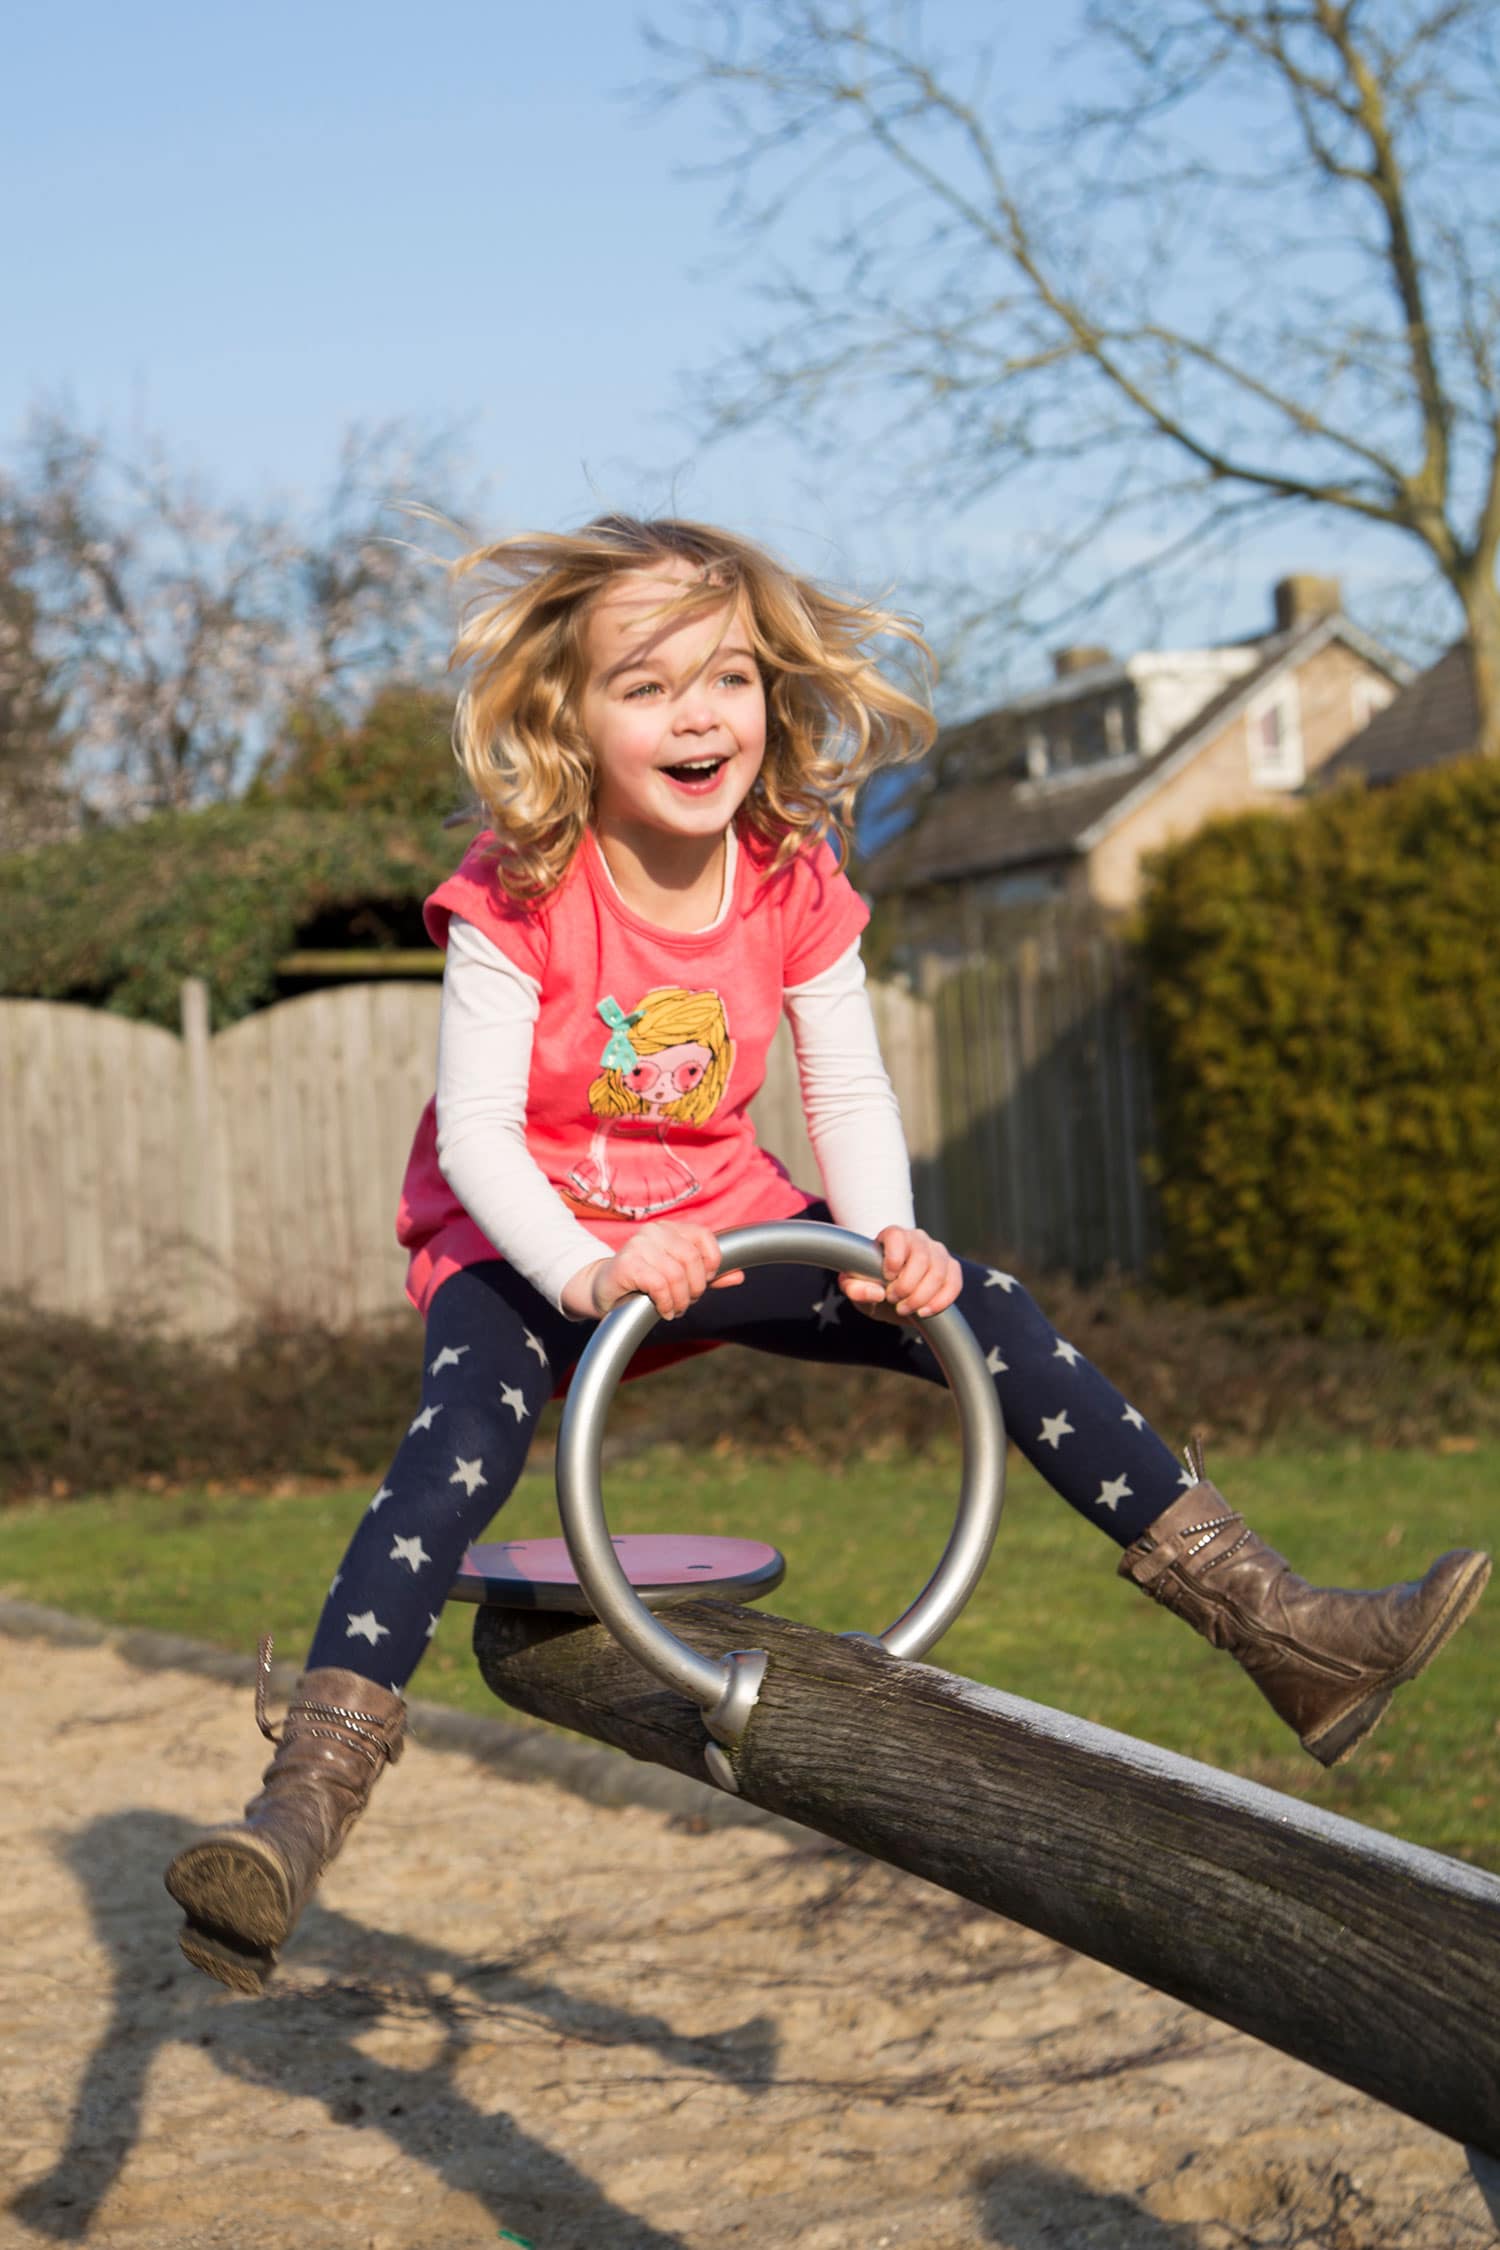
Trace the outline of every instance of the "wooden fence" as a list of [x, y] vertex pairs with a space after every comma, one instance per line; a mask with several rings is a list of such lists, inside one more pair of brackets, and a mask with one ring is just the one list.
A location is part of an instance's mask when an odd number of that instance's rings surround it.
[[[0, 1000], [0, 1290], [42, 1308], [104, 1320], [153, 1319], [180, 1333], [217, 1334], [248, 1318], [315, 1319], [336, 1327], [353, 1327], [399, 1310], [406, 1259], [392, 1235], [396, 1200], [414, 1126], [433, 1085], [439, 992], [431, 980], [336, 986], [276, 1005], [209, 1037], [205, 988], [194, 980], [183, 988], [182, 1036], [79, 1006]], [[901, 1085], [917, 1164], [934, 1172], [940, 1141], [930, 1009], [901, 989], [876, 991], [877, 1020]], [[754, 1113], [759, 1133], [797, 1179], [817, 1183], [801, 1115], [793, 1056], [783, 1026]]]
[[1090, 1278], [1113, 1266], [1139, 1272], [1158, 1247], [1155, 1214], [1142, 1167], [1154, 1139], [1141, 984], [1128, 952], [1098, 925], [1058, 923], [961, 966], [936, 986], [933, 999], [942, 1135], [942, 1202], [952, 1243], [1008, 1253], [1034, 1267]]
[[[439, 995], [432, 982], [384, 981], [327, 988], [257, 1013], [210, 1038], [204, 987], [184, 986], [182, 1036], [77, 1006], [0, 1000], [0, 1290], [45, 1308], [109, 1321], [148, 1316], [181, 1331], [212, 1335], [251, 1317], [307, 1318], [349, 1328], [399, 1309], [405, 1261], [391, 1226], [413, 1125], [432, 1087]], [[962, 968], [925, 1001], [894, 984], [871, 987], [878, 1027], [908, 1129], [920, 1216], [955, 1245], [1089, 1274], [1112, 1262], [1138, 1268], [1151, 1248], [1150, 1216], [1138, 1168], [1149, 1134], [1149, 1104], [1128, 977], [1106, 940], [1065, 946], [1024, 943], [1013, 961]], [[817, 1185], [784, 1025], [753, 1111], [760, 1136], [800, 1182]]]
[[432, 985], [364, 984], [323, 990], [253, 1015], [210, 1038], [204, 987], [185, 985], [181, 1036], [83, 1008], [39, 1002], [0, 1001], [0, 1287], [42, 1307], [102, 1319], [156, 1318], [184, 1332], [215, 1333], [248, 1316], [305, 1317], [349, 1327], [398, 1307], [405, 1261], [391, 1234], [396, 1198], [414, 1123], [432, 1087], [439, 994]]

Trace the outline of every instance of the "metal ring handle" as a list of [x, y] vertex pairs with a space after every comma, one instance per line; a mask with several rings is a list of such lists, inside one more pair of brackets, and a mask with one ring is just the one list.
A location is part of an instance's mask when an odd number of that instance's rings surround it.
[[[581, 1586], [601, 1622], [646, 1669], [700, 1705], [709, 1717], [710, 1730], [732, 1741], [745, 1716], [734, 1712], [738, 1668], [731, 1658], [716, 1662], [697, 1653], [665, 1628], [638, 1599], [616, 1557], [603, 1511], [600, 1483], [601, 1453], [606, 1411], [629, 1360], [660, 1317], [648, 1296], [634, 1294], [612, 1309], [581, 1356], [565, 1403], [556, 1455], [557, 1494], [563, 1533]], [[917, 1658], [937, 1641], [962, 1610], [983, 1573], [998, 1530], [1004, 1495], [1007, 1442], [994, 1384], [972, 1331], [956, 1307], [913, 1323], [929, 1342], [957, 1399], [963, 1448], [962, 1481], [956, 1521], [936, 1571], [910, 1607], [877, 1638], [896, 1657]], [[720, 1237], [724, 1272], [780, 1262], [883, 1278], [883, 1257], [876, 1243], [827, 1224], [791, 1219], [731, 1230]]]

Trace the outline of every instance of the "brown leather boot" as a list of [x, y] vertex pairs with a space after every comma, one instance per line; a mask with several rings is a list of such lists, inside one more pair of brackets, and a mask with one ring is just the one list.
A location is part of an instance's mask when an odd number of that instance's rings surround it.
[[189, 1917], [178, 1940], [189, 1962], [238, 1991], [258, 1994], [325, 1867], [334, 1859], [384, 1767], [402, 1754], [406, 1716], [403, 1698], [352, 1672], [326, 1667], [303, 1674], [279, 1734], [266, 1720], [265, 1695], [270, 1643], [264, 1642], [256, 1698], [257, 1722], [277, 1751], [242, 1822], [211, 1831], [179, 1852], [166, 1871], [165, 1885]]
[[1369, 1593], [1312, 1587], [1252, 1531], [1202, 1474], [1201, 1454], [1193, 1451], [1188, 1462], [1199, 1478], [1123, 1555], [1118, 1570], [1237, 1661], [1312, 1756], [1328, 1767], [1344, 1760], [1377, 1723], [1397, 1686], [1415, 1677], [1471, 1613], [1490, 1576], [1489, 1557], [1459, 1549], [1440, 1556], [1423, 1578]]

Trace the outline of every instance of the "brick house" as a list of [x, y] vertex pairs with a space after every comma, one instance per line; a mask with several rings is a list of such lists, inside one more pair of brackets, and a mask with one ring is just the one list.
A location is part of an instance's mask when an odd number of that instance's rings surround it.
[[952, 780], [932, 796], [909, 828], [865, 863], [863, 884], [876, 899], [900, 902], [903, 937], [910, 942], [952, 949], [971, 911], [1089, 905], [1108, 911], [1128, 910], [1138, 895], [1145, 856], [1218, 816], [1296, 803], [1305, 785], [1410, 679], [1409, 668], [1343, 614], [1337, 580], [1298, 574], [1276, 584], [1272, 628], [1246, 640], [1203, 649], [1144, 652], [1121, 661], [1098, 647], [1058, 651], [1050, 685], [944, 731], [939, 747]]

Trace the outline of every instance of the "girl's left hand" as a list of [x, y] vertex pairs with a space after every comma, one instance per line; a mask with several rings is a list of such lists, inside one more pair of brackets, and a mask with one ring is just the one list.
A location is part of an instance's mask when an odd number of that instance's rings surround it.
[[921, 1230], [890, 1226], [874, 1237], [884, 1253], [884, 1283], [851, 1274], [839, 1275], [839, 1285], [851, 1302], [876, 1317], [931, 1316], [949, 1307], [960, 1294], [963, 1281], [962, 1266], [943, 1245]]

